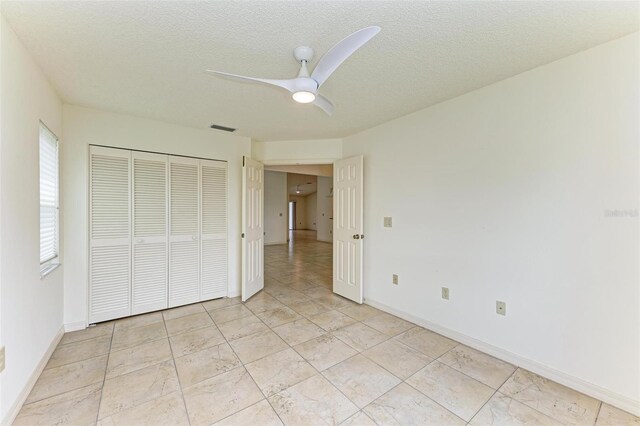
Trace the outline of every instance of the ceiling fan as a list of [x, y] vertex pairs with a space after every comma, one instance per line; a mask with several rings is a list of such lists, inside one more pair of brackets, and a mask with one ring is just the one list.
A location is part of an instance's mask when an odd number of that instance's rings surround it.
[[231, 78], [274, 85], [285, 89], [292, 93], [292, 98], [298, 103], [312, 103], [320, 108], [329, 115], [333, 113], [334, 106], [328, 99], [318, 93], [318, 89], [345, 60], [377, 34], [381, 29], [377, 26], [372, 26], [360, 30], [346, 37], [335, 45], [321, 58], [310, 75], [306, 65], [313, 57], [314, 51], [311, 47], [301, 46], [294, 49], [294, 57], [301, 65], [297, 78], [287, 79], [265, 79], [242, 76], [214, 70], [205, 70], [209, 73]]
[[305, 192], [299, 188], [301, 187], [299, 186], [304, 185], [312, 185], [312, 182], [306, 182], [306, 184], [300, 184], [296, 185], [296, 188], [295, 193], [297, 194], [301, 194], [299, 193]]

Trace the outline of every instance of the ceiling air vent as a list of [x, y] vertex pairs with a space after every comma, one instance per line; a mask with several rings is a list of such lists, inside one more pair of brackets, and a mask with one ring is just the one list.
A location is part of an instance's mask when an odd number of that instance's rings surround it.
[[233, 132], [237, 129], [228, 127], [215, 124], [211, 124], [210, 127], [210, 128], [218, 130], [220, 130], [228, 132]]

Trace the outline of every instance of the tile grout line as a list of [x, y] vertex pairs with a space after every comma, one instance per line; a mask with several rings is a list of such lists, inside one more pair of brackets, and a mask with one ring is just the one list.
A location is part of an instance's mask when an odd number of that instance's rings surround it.
[[[499, 389], [516, 373], [517, 369], [517, 366], [512, 373], [503, 381], [501, 385], [497, 387], [489, 398], [485, 402], [474, 414], [467, 423], [471, 423], [471, 422], [493, 398], [498, 392], [499, 394]], [[445, 365], [447, 364], [442, 363]]]
[[[283, 425], [284, 422], [269, 400], [264, 393], [262, 389], [258, 385], [253, 377], [247, 369], [245, 364], [238, 355], [224, 334], [221, 332], [222, 337], [224, 338], [226, 343], [239, 361], [242, 367], [250, 378], [259, 391], [260, 391], [264, 398], [271, 407], [273, 411], [280, 420]], [[255, 403], [241, 409], [223, 418], [216, 421], [217, 423], [238, 413], [262, 401], [260, 400]], [[211, 314], [207, 311], [212, 321], [215, 323]], [[261, 322], [262, 320], [254, 314]], [[241, 302], [243, 306], [245, 302]], [[271, 329], [265, 324], [269, 329]]]
[[113, 337], [115, 333], [115, 326], [116, 322], [113, 321], [111, 333], [111, 339], [109, 345], [109, 349], [107, 355], [107, 360], [105, 366], [105, 370], [100, 391], [100, 400], [98, 405], [98, 409], [96, 415], [96, 425], [100, 421], [99, 417], [103, 399], [104, 395], [104, 387], [106, 380], [107, 371], [108, 371], [109, 362], [111, 355], [111, 348], [113, 341]]
[[[516, 374], [518, 370], [529, 371], [521, 367], [517, 366], [512, 375], [497, 389], [496, 393], [499, 393], [519, 403], [524, 405], [530, 409], [561, 424], [566, 424], [566, 423], [557, 419], [553, 416], [549, 414], [544, 413], [531, 405], [524, 401], [521, 401], [503, 392], [500, 392], [500, 390], [509, 379]], [[590, 397], [595, 400], [600, 404], [596, 414], [596, 418], [594, 422], [597, 421], [597, 416], [602, 403], [603, 402], [594, 398]], [[552, 380], [547, 379], [542, 376], [538, 376], [544, 379], [550, 381]], [[570, 388], [569, 389], [580, 394], [583, 394]], [[555, 384], [556, 382], [551, 381]]]
[[[365, 408], [373, 403], [402, 384], [406, 384], [416, 391], [448, 412], [454, 416], [462, 420], [466, 423], [469, 423], [453, 412], [419, 390], [406, 381], [408, 379], [402, 379], [398, 377], [383, 366], [379, 365], [376, 361], [370, 359], [360, 351], [354, 355], [334, 365], [334, 366], [339, 364], [358, 355], [361, 355], [381, 368], [390, 374], [395, 377], [402, 381], [375, 399], [360, 410], [361, 412]], [[413, 374], [409, 376], [409, 378], [426, 367], [427, 366], [436, 361], [437, 360], [430, 357], [428, 357], [432, 360]], [[401, 333], [393, 337], [381, 343], [381, 344], [389, 341], [393, 339], [403, 333]], [[420, 353], [423, 353], [415, 349], [410, 348]], [[325, 371], [332, 367], [330, 367], [323, 371]]]
[[[323, 378], [331, 386], [343, 396], [356, 407], [357, 411], [352, 416], [363, 410], [359, 406], [346, 395], [333, 383], [328, 379], [327, 379], [323, 373], [325, 371], [334, 366], [332, 366], [322, 371], [320, 371], [308, 362], [304, 356], [303, 356], [295, 350], [294, 346], [290, 345], [287, 341], [283, 339], [270, 327], [265, 323], [265, 324], [269, 329], [271, 331], [283, 340], [289, 347], [291, 349], [299, 356], [303, 359], [303, 361], [313, 368], [316, 372], [316, 374]], [[333, 365], [338, 365], [338, 364], [354, 357], [360, 354], [358, 350], [352, 347], [347, 343], [343, 341], [337, 336], [335, 336], [337, 339], [356, 351], [357, 352], [353, 355]], [[330, 331], [323, 329], [324, 333], [322, 335], [314, 337], [303, 342], [298, 343], [296, 345], [305, 343], [321, 336], [329, 334], [333, 335], [333, 332], [340, 329]], [[307, 380], [315, 376], [312, 376], [290, 385], [276, 393], [276, 394], [281, 392]], [[268, 293], [266, 293], [277, 300], [285, 306], [293, 310], [291, 307], [284, 302], [280, 300], [275, 296], [273, 296]], [[265, 397], [276, 413], [282, 422], [282, 419], [277, 412], [265, 394]], [[304, 319], [306, 319], [318, 327], [322, 329], [323, 328], [314, 323], [307, 317], [303, 316]], [[251, 362], [255, 362], [265, 358], [273, 354], [271, 354], [253, 361]], [[357, 321], [344, 327], [346, 327], [361, 322], [356, 320]], [[274, 354], [288, 350], [284, 349], [281, 351], [275, 352]], [[289, 324], [292, 322], [296, 322], [294, 320], [284, 324]], [[301, 313], [297, 312], [299, 315], [303, 315]], [[309, 299], [313, 301], [316, 299]], [[263, 323], [262, 319], [258, 317]], [[257, 317], [256, 313], [253, 314]], [[250, 310], [252, 308], [246, 308]], [[348, 418], [343, 420], [346, 421]], [[335, 310], [334, 308], [330, 310]], [[252, 375], [249, 373], [250, 377]], [[245, 302], [241, 302], [244, 304]], [[384, 340], [386, 341], [390, 339]], [[245, 365], [243, 362], [243, 366]], [[245, 368], [246, 370], [246, 365]], [[255, 379], [254, 382], [255, 384]], [[257, 382], [256, 385], [257, 387]], [[259, 386], [258, 387], [260, 390]], [[264, 396], [264, 391], [263, 394]]]
[[593, 424], [596, 425], [597, 423], [598, 417], [599, 419], [600, 412], [604, 403], [603, 401], [599, 401], [599, 404]]
[[421, 391], [409, 383], [405, 380], [403, 383], [409, 386], [416, 391], [421, 395], [425, 397], [457, 418], [461, 419], [466, 425], [467, 424], [471, 421], [467, 421], [463, 419], [458, 415], [454, 413], [450, 410], [437, 401], [426, 395]]
[[[323, 373], [325, 371], [332, 367], [332, 366], [322, 371], [318, 370], [316, 367], [309, 363], [307, 359], [294, 348], [294, 346], [289, 345], [289, 347], [309, 365], [315, 370], [317, 375], [323, 379], [331, 386], [343, 396], [343, 397], [357, 408], [357, 411], [346, 419], [344, 419], [342, 423], [352, 416], [356, 414], [361, 410], [355, 402], [353, 401], [346, 395], [333, 383], [328, 379], [327, 379]], [[327, 334], [332, 334], [333, 332], [325, 330], [325, 333], [300, 343], [298, 344], [302, 344]], [[278, 392], [279, 393], [307, 380], [315, 376], [315, 375], [308, 378], [306, 378]], [[333, 365], [338, 365], [338, 364], [347, 360], [359, 354], [356, 349], [356, 354], [353, 355]], [[335, 337], [341, 341], [336, 335]], [[287, 344], [289, 343], [285, 341]]]
[[[177, 369], [176, 361], [175, 357], [171, 343], [169, 333], [166, 324], [166, 320], [163, 313], [161, 313], [163, 323], [165, 330], [167, 334], [167, 342], [169, 346], [171, 354], [172, 360], [173, 365], [176, 373], [176, 377], [178, 382], [179, 390], [187, 418], [187, 422], [191, 425], [191, 420], [184, 395], [181, 381]], [[200, 302], [200, 305], [204, 308]]]

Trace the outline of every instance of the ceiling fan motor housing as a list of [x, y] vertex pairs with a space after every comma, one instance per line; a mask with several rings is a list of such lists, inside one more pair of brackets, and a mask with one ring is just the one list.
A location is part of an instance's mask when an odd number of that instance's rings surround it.
[[300, 62], [305, 61], [307, 62], [311, 61], [314, 55], [314, 50], [310, 47], [305, 46], [301, 46], [294, 49], [294, 56], [297, 62], [302, 63]]
[[310, 77], [300, 77], [295, 80], [295, 92], [305, 92], [316, 93], [318, 88], [318, 83]]

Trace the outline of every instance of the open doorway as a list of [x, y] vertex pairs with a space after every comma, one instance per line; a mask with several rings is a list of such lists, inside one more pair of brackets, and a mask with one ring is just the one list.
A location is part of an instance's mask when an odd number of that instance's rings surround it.
[[265, 241], [265, 289], [268, 290], [270, 285], [280, 286], [294, 284], [299, 291], [306, 290], [330, 294], [333, 282], [333, 188], [332, 164], [327, 165], [281, 166], [265, 166], [265, 201], [264, 205]]
[[[322, 286], [329, 288], [316, 290], [331, 297], [341, 296], [346, 300], [363, 303], [363, 241], [365, 237], [363, 227], [363, 156], [356, 156], [335, 161], [332, 165], [314, 166], [331, 168], [330, 176], [319, 173], [314, 175], [301, 172], [300, 167], [315, 167], [311, 166], [271, 166], [246, 158], [243, 162], [243, 201], [242, 218], [244, 231], [254, 218], [259, 223], [260, 249], [256, 253], [250, 252], [254, 241], [243, 237], [242, 252], [242, 281], [243, 301], [252, 295], [245, 296], [245, 286], [246, 278], [253, 268], [259, 271], [265, 294], [272, 294], [267, 289], [268, 285], [274, 287], [270, 290], [285, 297], [291, 291]], [[316, 226], [316, 230], [309, 230], [313, 238], [299, 238], [298, 232], [305, 230], [305, 226], [300, 226], [302, 216], [298, 196], [309, 197], [311, 207], [306, 211], [312, 214], [321, 212], [321, 206], [330, 207], [306, 222]], [[315, 189], [300, 187], [309, 183], [289, 185], [289, 176], [294, 173], [292, 167], [299, 175], [314, 176], [322, 183], [316, 182]], [[289, 201], [296, 201], [295, 216], [295, 230], [289, 231]], [[249, 179], [257, 176], [259, 180], [257, 186], [260, 191], [256, 204], [250, 192], [253, 182]], [[323, 240], [320, 225], [329, 223], [324, 230], [328, 235]], [[295, 233], [293, 238], [286, 239], [289, 233]], [[323, 189], [322, 181], [327, 185]], [[335, 180], [333, 175], [335, 166]]]

